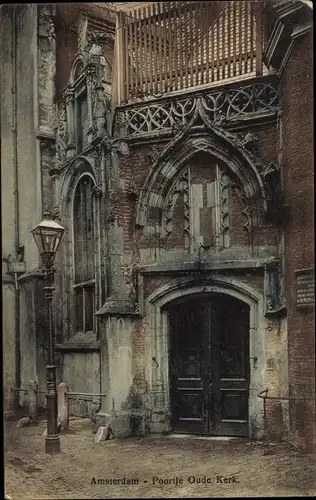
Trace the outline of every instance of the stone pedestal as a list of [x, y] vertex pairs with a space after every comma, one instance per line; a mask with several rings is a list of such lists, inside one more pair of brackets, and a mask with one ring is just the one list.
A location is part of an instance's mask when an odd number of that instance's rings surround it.
[[69, 420], [68, 401], [68, 397], [67, 395], [68, 391], [68, 387], [66, 383], [60, 383], [58, 387], [58, 419], [61, 425], [63, 430], [67, 430], [69, 427]]
[[127, 318], [106, 316], [102, 322], [101, 335], [101, 359], [103, 360], [102, 367], [102, 392], [106, 393], [106, 397], [102, 399], [102, 406], [100, 411], [96, 416], [96, 426], [103, 426], [110, 425], [116, 438], [130, 435], [131, 431], [129, 404], [129, 398], [132, 386], [132, 350], [131, 346], [132, 328], [131, 318]]
[[101, 411], [96, 415], [96, 427], [105, 427], [109, 426], [111, 429], [115, 438], [121, 438], [128, 437], [131, 433], [131, 429], [130, 412], [127, 410], [123, 411], [119, 411], [116, 413], [109, 414]]

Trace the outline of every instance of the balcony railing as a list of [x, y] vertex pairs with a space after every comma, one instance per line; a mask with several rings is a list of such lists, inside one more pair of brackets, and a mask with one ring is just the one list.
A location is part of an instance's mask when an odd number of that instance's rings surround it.
[[119, 11], [116, 34], [116, 103], [120, 104], [163, 94], [218, 82], [223, 83], [231, 79], [260, 76], [266, 72], [262, 60], [263, 45], [267, 29], [267, 17], [264, 11], [264, 1], [235, 0], [234, 1], [174, 2], [159, 2], [145, 5], [129, 14]]
[[[248, 122], [249, 124], [260, 120], [276, 118], [279, 107], [279, 84], [277, 75], [268, 75], [257, 78], [250, 79], [246, 81], [220, 85], [215, 88], [206, 88], [197, 92], [194, 89], [183, 94], [177, 95], [172, 94], [169, 96], [121, 105], [116, 109], [115, 122], [117, 133], [126, 139], [133, 141], [146, 140], [150, 138], [172, 136], [188, 127], [191, 122], [193, 128], [199, 128], [205, 119], [210, 123], [218, 125], [223, 124], [229, 128]], [[202, 120], [197, 119], [198, 115]]]

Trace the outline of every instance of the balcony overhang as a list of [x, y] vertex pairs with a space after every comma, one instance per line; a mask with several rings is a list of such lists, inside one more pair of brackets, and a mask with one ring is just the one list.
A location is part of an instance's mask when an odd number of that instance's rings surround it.
[[114, 124], [116, 134], [132, 143], [146, 142], [153, 139], [171, 137], [186, 127], [193, 129], [203, 129], [203, 120], [196, 119], [197, 115], [202, 114], [207, 120], [209, 125], [220, 125], [226, 128], [241, 128], [253, 123], [276, 119], [279, 108], [279, 80], [277, 75], [273, 73], [260, 77], [230, 82], [220, 86], [197, 89], [170, 95], [137, 103], [122, 105], [116, 108]]

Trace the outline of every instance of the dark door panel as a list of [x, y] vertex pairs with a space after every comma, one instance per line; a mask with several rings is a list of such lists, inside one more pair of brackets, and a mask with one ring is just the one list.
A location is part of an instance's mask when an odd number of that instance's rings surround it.
[[219, 400], [219, 412], [217, 416], [216, 433], [222, 435], [229, 435], [248, 436], [248, 410], [249, 386], [249, 307], [239, 301], [228, 298], [226, 311], [220, 307], [218, 308], [219, 314], [219, 327], [217, 331], [214, 335], [218, 337], [218, 347], [220, 363], [219, 372], [219, 391], [217, 396]]
[[188, 302], [178, 304], [173, 307], [170, 313], [171, 333], [170, 345], [171, 349], [171, 368], [172, 386], [171, 390], [172, 412], [172, 426], [176, 432], [208, 434], [208, 401], [204, 388], [208, 368], [207, 358], [205, 351], [207, 338], [205, 329], [207, 324], [208, 305], [207, 301], [199, 299], [193, 299]]
[[170, 326], [170, 363], [171, 381], [172, 427], [175, 432], [222, 435], [248, 435], [249, 359], [248, 347], [249, 327], [249, 308], [230, 296], [219, 295], [195, 297], [176, 304], [169, 310]]

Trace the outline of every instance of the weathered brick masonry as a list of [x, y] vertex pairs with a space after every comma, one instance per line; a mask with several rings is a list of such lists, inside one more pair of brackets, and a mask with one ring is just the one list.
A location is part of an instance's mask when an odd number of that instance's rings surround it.
[[[311, 447], [315, 446], [315, 317], [313, 308], [299, 309], [296, 303], [296, 283], [295, 270], [314, 267], [314, 202], [313, 117], [311, 111], [311, 104], [313, 100], [312, 73], [312, 34], [309, 33], [294, 42], [290, 59], [288, 61], [281, 78], [281, 91], [283, 107], [283, 143], [282, 154], [284, 193], [287, 213], [285, 222], [284, 237], [287, 300], [288, 304], [289, 360], [289, 373], [290, 395], [293, 399], [290, 407], [291, 429], [290, 439], [297, 445]], [[296, 397], [302, 401], [295, 401]]]

